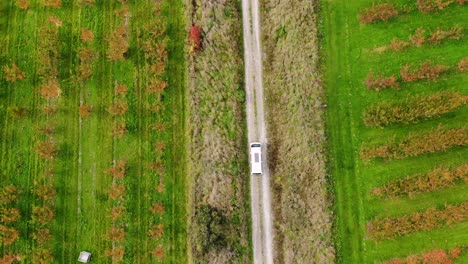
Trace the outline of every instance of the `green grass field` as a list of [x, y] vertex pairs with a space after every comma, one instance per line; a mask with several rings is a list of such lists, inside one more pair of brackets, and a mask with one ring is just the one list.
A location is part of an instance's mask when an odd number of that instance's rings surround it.
[[[154, 19], [153, 9], [154, 1], [128, 1], [127, 5], [130, 13], [128, 21], [129, 35], [129, 57], [122, 61], [112, 62], [107, 59], [108, 37], [118, 24], [123, 23], [114, 13], [122, 4], [117, 1], [99, 1], [95, 5], [83, 6], [76, 0], [64, 0], [60, 9], [44, 7], [39, 1], [30, 1], [31, 7], [27, 11], [17, 8], [14, 0], [0, 0], [0, 66], [16, 63], [27, 77], [13, 84], [1, 78], [0, 83], [0, 182], [2, 186], [15, 185], [19, 190], [19, 197], [12, 207], [20, 208], [21, 218], [11, 225], [19, 231], [19, 237], [12, 245], [1, 245], [0, 257], [10, 253], [22, 255], [25, 263], [33, 263], [32, 254], [41, 248], [51, 250], [56, 263], [75, 263], [80, 250], [92, 251], [94, 263], [111, 263], [111, 258], [105, 255], [105, 250], [121, 246], [125, 251], [123, 263], [187, 263], [186, 242], [186, 213], [187, 185], [185, 175], [185, 67], [184, 57], [185, 39], [183, 1], [162, 1], [162, 20], [166, 25], [168, 59], [163, 77], [169, 84], [162, 96], [163, 110], [156, 113], [149, 110], [147, 106], [154, 103], [154, 95], [146, 95], [146, 85], [150, 76], [148, 65], [143, 55], [139, 35], [145, 23]], [[58, 110], [54, 116], [44, 115], [41, 109], [48, 103], [37, 94], [44, 77], [37, 74], [37, 45], [41, 40], [38, 36], [38, 29], [43, 25], [52, 25], [47, 19], [52, 15], [64, 23], [59, 29], [59, 45], [55, 48], [59, 51], [58, 76], [62, 94], [55, 104]], [[40, 226], [31, 222], [32, 207], [43, 203], [32, 192], [36, 184], [53, 184], [58, 196], [49, 204], [55, 212], [55, 219], [45, 227], [51, 230], [52, 240], [41, 246], [32, 240], [32, 235]], [[75, 82], [73, 78], [79, 62], [76, 52], [80, 44], [80, 28], [87, 28], [94, 32], [95, 39], [91, 46], [97, 54], [92, 67], [93, 77], [83, 83]], [[126, 120], [128, 132], [120, 138], [112, 136], [111, 128], [118, 118], [110, 115], [107, 110], [115, 98], [114, 91], [116, 83], [128, 85], [128, 91], [125, 97], [130, 108], [121, 119]], [[122, 199], [113, 201], [109, 199], [106, 191], [111, 187], [113, 177], [103, 172], [112, 166], [114, 160], [127, 160], [128, 171], [122, 182], [126, 188]], [[55, 123], [55, 131], [52, 137], [58, 148], [57, 157], [52, 161], [45, 161], [39, 158], [33, 150], [37, 142], [46, 138], [37, 129], [49, 122]], [[117, 205], [127, 208], [117, 224], [127, 232], [124, 240], [118, 243], [109, 241], [106, 237], [107, 231], [112, 225], [109, 215], [111, 208]], [[146, 232], [155, 224], [164, 224], [164, 235], [158, 239], [150, 238]], [[156, 173], [148, 169], [148, 164], [156, 159], [161, 154], [165, 173]], [[26, 117], [17, 119], [10, 114], [9, 107], [26, 107], [28, 113]], [[94, 106], [90, 117], [81, 118], [78, 111], [80, 102]], [[162, 216], [154, 215], [149, 211], [153, 203], [162, 203], [166, 210]], [[163, 249], [164, 256], [161, 261], [151, 255], [152, 251], [160, 245]], [[155, 153], [154, 144], [161, 140], [166, 146], [163, 153]], [[166, 130], [159, 132], [150, 128], [157, 123], [163, 123]], [[165, 191], [158, 192], [155, 188], [163, 182]], [[53, 176], [47, 176], [46, 169], [53, 170]]]
[[[411, 6], [413, 10], [389, 21], [366, 24], [360, 23], [358, 19], [359, 10], [371, 6], [373, 1], [367, 0], [352, 1], [336, 0], [323, 0], [321, 13], [323, 17], [322, 33], [324, 37], [323, 52], [323, 67], [328, 99], [328, 113], [327, 124], [329, 132], [330, 173], [332, 174], [335, 196], [335, 226], [336, 234], [335, 238], [339, 262], [344, 263], [370, 263], [420, 253], [434, 249], [446, 249], [468, 245], [468, 221], [427, 232], [418, 232], [409, 236], [378, 242], [371, 241], [366, 234], [366, 224], [377, 216], [398, 216], [424, 210], [434, 206], [440, 207], [446, 204], [455, 204], [468, 200], [468, 185], [460, 184], [455, 187], [417, 195], [413, 198], [386, 200], [371, 196], [370, 192], [373, 188], [415, 173], [426, 173], [439, 165], [455, 166], [465, 163], [468, 155], [468, 149], [463, 147], [454, 148], [445, 152], [427, 154], [401, 160], [376, 160], [367, 164], [360, 159], [359, 154], [362, 145], [379, 144], [386, 142], [394, 135], [399, 138], [411, 132], [423, 132], [442, 124], [448, 127], [463, 127], [466, 123], [468, 113], [466, 105], [449, 114], [424, 120], [416, 124], [394, 124], [384, 128], [366, 127], [362, 120], [362, 113], [370, 106], [383, 101], [400, 101], [413, 95], [430, 94], [445, 90], [457, 91], [467, 95], [468, 75], [454, 69], [443, 75], [435, 82], [424, 80], [413, 83], [403, 83], [398, 90], [387, 89], [379, 92], [367, 90], [363, 83], [369, 71], [388, 76], [392, 74], [399, 75], [400, 67], [407, 63], [419, 64], [429, 59], [437, 63], [444, 64], [455, 68], [459, 61], [468, 55], [467, 32], [464, 27], [465, 36], [458, 40], [446, 40], [440, 45], [425, 44], [421, 47], [411, 47], [403, 51], [378, 54], [371, 51], [377, 47], [388, 44], [394, 37], [405, 40], [420, 26], [432, 33], [437, 27], [448, 28], [456, 25], [467, 26], [468, 7], [454, 4], [443, 10], [428, 14], [422, 14], [415, 7], [415, 1], [404, 0], [390, 1], [400, 8]], [[457, 263], [468, 263], [468, 257], [465, 252]]]

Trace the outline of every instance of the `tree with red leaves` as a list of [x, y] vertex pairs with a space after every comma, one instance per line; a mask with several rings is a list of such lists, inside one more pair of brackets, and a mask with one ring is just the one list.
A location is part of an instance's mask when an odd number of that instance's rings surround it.
[[189, 39], [190, 51], [193, 52], [200, 51], [202, 47], [202, 37], [200, 29], [198, 26], [193, 25], [190, 30]]

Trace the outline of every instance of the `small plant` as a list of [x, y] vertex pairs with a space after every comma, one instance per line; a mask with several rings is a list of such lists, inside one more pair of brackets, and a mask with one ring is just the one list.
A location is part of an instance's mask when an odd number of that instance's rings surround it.
[[61, 8], [62, 4], [61, 0], [44, 0], [44, 6], [48, 7], [57, 8]]
[[18, 220], [20, 216], [20, 211], [16, 208], [0, 208], [0, 222], [5, 224], [9, 224], [14, 222]]
[[25, 73], [19, 69], [19, 67], [15, 64], [10, 65], [12, 66], [3, 66], [3, 71], [5, 74], [4, 78], [9, 82], [14, 83], [18, 80], [23, 80], [25, 77]]
[[124, 160], [117, 160], [119, 161], [115, 161], [115, 165], [105, 171], [106, 174], [109, 174], [113, 176], [113, 178], [118, 179], [122, 178], [125, 176], [126, 170], [126, 166], [127, 162]]
[[[88, 43], [93, 42], [94, 38], [94, 33], [92, 31], [85, 28], [82, 28], [80, 37], [83, 42]], [[93, 1], [95, 0], [91, 0]]]
[[92, 105], [84, 104], [83, 104], [79, 106], [79, 115], [83, 118], [89, 117], [92, 111], [93, 107]]
[[460, 61], [458, 65], [458, 70], [459, 68], [460, 72], [468, 72], [468, 57], [466, 57], [464, 58]]
[[62, 91], [59, 87], [59, 85], [56, 79], [51, 79], [44, 85], [43, 85], [39, 91], [39, 93], [43, 98], [48, 99], [58, 98], [61, 95]]
[[419, 27], [420, 28], [417, 28], [414, 34], [409, 36], [409, 39], [412, 44], [417, 47], [421, 47], [422, 45], [426, 40], [425, 31], [423, 28]]
[[55, 213], [50, 207], [46, 206], [39, 207], [37, 206], [33, 206], [32, 213], [32, 220], [34, 223], [38, 223], [42, 225], [44, 225], [48, 223], [54, 218], [55, 214]]
[[367, 76], [365, 81], [364, 84], [366, 85], [368, 89], [372, 89], [378, 91], [379, 91], [385, 88], [394, 88], [398, 87], [398, 84], [397, 79], [395, 75], [389, 76], [390, 77], [375, 76], [373, 72], [371, 70]]
[[23, 9], [29, 9], [30, 5], [30, 4], [29, 0], [16, 0], [16, 4], [18, 8]]
[[42, 245], [46, 243], [51, 240], [52, 236], [49, 229], [45, 228], [41, 229], [38, 229], [32, 236], [35, 241], [36, 239], [36, 241], [38, 245]]
[[50, 141], [41, 141], [36, 144], [35, 151], [41, 158], [49, 160], [53, 160], [54, 159], [57, 152], [57, 150], [54, 143]]

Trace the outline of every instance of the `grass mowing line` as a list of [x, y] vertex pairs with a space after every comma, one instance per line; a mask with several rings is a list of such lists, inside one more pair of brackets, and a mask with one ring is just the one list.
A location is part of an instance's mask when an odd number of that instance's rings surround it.
[[[330, 51], [328, 63], [326, 65], [326, 74], [329, 76], [335, 76], [339, 77], [327, 85], [331, 88], [327, 89], [328, 105], [337, 105], [337, 108], [329, 108], [328, 115], [328, 127], [335, 127], [329, 132], [331, 157], [330, 162], [332, 166], [332, 172], [335, 176], [336, 205], [337, 215], [335, 223], [340, 231], [337, 240], [338, 252], [337, 259], [343, 263], [361, 263], [362, 259], [358, 253], [362, 249], [361, 238], [359, 235], [359, 215], [354, 214], [351, 208], [359, 208], [360, 198], [357, 188], [352, 146], [345, 143], [352, 138], [352, 134], [351, 123], [349, 122], [351, 102], [348, 100], [350, 91], [348, 89], [342, 90], [337, 90], [341, 86], [348, 86], [344, 82], [345, 77], [350, 75], [350, 69], [342, 61], [342, 57], [349, 53], [348, 49], [340, 49], [336, 46], [340, 43], [346, 42], [349, 35], [348, 26], [345, 26], [344, 33], [337, 26], [336, 20], [347, 19], [342, 12], [338, 13], [332, 6], [337, 5], [347, 5], [343, 0], [338, 3], [329, 0], [325, 5], [327, 9], [325, 20], [327, 25], [326, 35], [328, 36], [327, 47]], [[344, 233], [347, 237], [342, 237]]]
[[168, 95], [172, 112], [171, 119], [172, 119], [171, 132], [172, 136], [170, 150], [170, 159], [169, 163], [174, 186], [172, 190], [172, 200], [171, 237], [170, 241], [171, 245], [170, 257], [166, 263], [185, 263], [188, 261], [187, 248], [187, 204], [188, 186], [187, 182], [186, 135], [186, 96], [184, 96], [186, 92], [184, 85], [186, 85], [185, 50], [185, 17], [183, 11], [184, 4], [182, 0], [178, 0], [166, 5], [167, 11], [167, 34], [173, 37], [169, 39], [168, 48], [168, 59], [167, 68], [169, 87]]

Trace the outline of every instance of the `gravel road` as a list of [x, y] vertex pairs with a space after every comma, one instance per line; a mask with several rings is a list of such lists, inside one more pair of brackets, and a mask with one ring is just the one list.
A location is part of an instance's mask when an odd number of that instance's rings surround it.
[[258, 0], [242, 0], [243, 25], [244, 39], [245, 73], [246, 103], [247, 120], [248, 138], [249, 142], [258, 141], [262, 143], [262, 151], [263, 175], [259, 176], [250, 175], [252, 226], [253, 252], [255, 264], [273, 264], [273, 239], [271, 202], [270, 179], [270, 175], [267, 163], [267, 141], [263, 97], [262, 62], [259, 5]]

